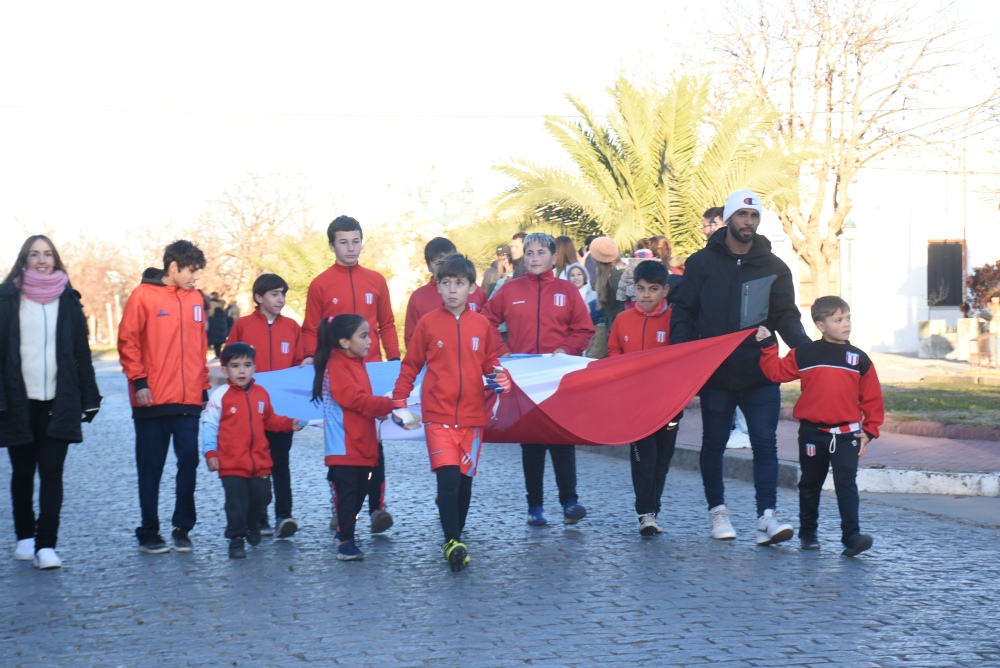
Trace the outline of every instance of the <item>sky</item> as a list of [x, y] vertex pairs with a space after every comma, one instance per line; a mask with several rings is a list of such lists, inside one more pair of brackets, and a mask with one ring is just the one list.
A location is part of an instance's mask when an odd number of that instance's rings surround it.
[[[666, 80], [684, 57], [704, 48], [697, 37], [718, 18], [720, 1], [518, 2], [502, 3], [432, 2], [422, 3], [264, 2], [134, 3], [2, 3], [0, 13], [0, 240], [8, 264], [26, 234], [44, 231], [63, 237], [82, 233], [112, 238], [190, 225], [218, 196], [250, 174], [290, 180], [305, 193], [318, 222], [348, 213], [365, 224], [386, 224], [416, 206], [414, 192], [426, 183], [443, 193], [471, 183], [476, 207], [494, 198], [508, 183], [492, 166], [513, 159], [529, 159], [545, 164], [566, 164], [560, 149], [544, 130], [542, 116], [572, 114], [564, 94], [573, 93], [599, 109], [606, 89], [618, 73]], [[982, 20], [980, 26], [998, 26], [997, 20]]]

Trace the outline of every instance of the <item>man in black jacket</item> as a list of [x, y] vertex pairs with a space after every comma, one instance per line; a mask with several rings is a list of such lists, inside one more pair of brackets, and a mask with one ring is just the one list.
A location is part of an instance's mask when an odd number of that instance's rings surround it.
[[[705, 249], [696, 252], [687, 260], [684, 277], [672, 305], [671, 344], [753, 329], [762, 324], [779, 334], [791, 348], [809, 340], [800, 321], [791, 273], [786, 264], [771, 252], [770, 241], [756, 233], [763, 208], [758, 195], [745, 190], [732, 193], [727, 199], [723, 215], [725, 226], [712, 234]], [[780, 409], [779, 386], [769, 381], [760, 370], [760, 345], [750, 336], [733, 352], [705, 384], [700, 393], [703, 433], [700, 465], [708, 507], [712, 538], [721, 539], [736, 538], [724, 500], [723, 457], [737, 405], [745, 413], [752, 449], [758, 520], [757, 544], [769, 545], [788, 540], [793, 536], [792, 527], [775, 519], [777, 476], [776, 432]]]

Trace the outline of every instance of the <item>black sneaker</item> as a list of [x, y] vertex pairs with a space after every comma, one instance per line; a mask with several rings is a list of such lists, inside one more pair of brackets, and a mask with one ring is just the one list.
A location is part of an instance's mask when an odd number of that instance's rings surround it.
[[853, 557], [869, 549], [873, 544], [873, 540], [872, 536], [865, 534], [858, 534], [843, 542], [846, 548], [842, 553], [843, 557]]
[[140, 541], [138, 548], [140, 552], [151, 554], [160, 554], [169, 552], [171, 548], [170, 547], [159, 534], [157, 534]]
[[241, 559], [246, 557], [246, 552], [243, 538], [234, 538], [230, 540], [229, 547], [229, 559]]
[[259, 528], [257, 528], [248, 530], [247, 535], [246, 541], [249, 545], [254, 546], [258, 546], [261, 542], [261, 538], [263, 531]]
[[800, 550], [816, 550], [820, 549], [820, 544], [815, 533], [805, 532], [807, 533], [800, 533]]
[[290, 517], [288, 518], [282, 518], [276, 521], [277, 527], [276, 537], [280, 539], [289, 538], [295, 534], [298, 528], [296, 520]]
[[188, 553], [193, 551], [193, 544], [188, 535], [188, 530], [175, 527], [172, 532], [172, 538], [174, 545], [174, 551], [181, 553]]

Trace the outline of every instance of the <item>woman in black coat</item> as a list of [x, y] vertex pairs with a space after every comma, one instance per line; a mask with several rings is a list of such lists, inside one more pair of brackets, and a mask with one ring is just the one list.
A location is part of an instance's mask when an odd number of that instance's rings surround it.
[[[61, 567], [61, 560], [55, 552], [63, 494], [62, 471], [69, 444], [82, 441], [81, 421], [92, 421], [101, 403], [89, 350], [87, 324], [78, 293], [72, 287], [53, 243], [41, 234], [27, 238], [9, 275], [0, 286], [0, 447], [7, 447], [12, 467], [11, 491], [15, 529], [18, 541], [14, 556], [20, 560], [33, 560], [36, 568], [48, 569]], [[37, 523], [33, 507], [34, 476], [37, 469], [40, 479]]]

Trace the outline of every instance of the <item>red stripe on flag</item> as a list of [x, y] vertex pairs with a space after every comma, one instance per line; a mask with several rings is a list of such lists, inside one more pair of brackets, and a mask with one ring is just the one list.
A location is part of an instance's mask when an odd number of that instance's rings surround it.
[[492, 442], [519, 442], [570, 445], [622, 445], [634, 442], [663, 427], [686, 406], [720, 365], [755, 329], [596, 361], [586, 367], [563, 376], [555, 393], [537, 405], [514, 384], [511, 391], [501, 397], [497, 416], [486, 428], [485, 440]]

